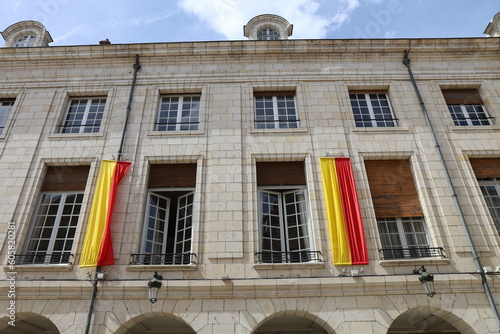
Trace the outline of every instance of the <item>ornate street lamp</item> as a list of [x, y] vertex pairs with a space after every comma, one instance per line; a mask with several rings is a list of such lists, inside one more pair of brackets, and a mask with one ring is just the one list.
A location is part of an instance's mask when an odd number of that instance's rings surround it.
[[412, 273], [420, 275], [419, 280], [422, 283], [427, 294], [427, 296], [432, 297], [435, 295], [434, 284], [433, 282], [434, 278], [432, 274], [427, 273], [425, 266], [420, 267], [422, 268], [416, 269]]
[[162, 286], [162, 282], [160, 281], [164, 278], [160, 275], [155, 271], [155, 272], [152, 279], [148, 282], [148, 289], [149, 299], [151, 303], [155, 303], [157, 300], [158, 295], [159, 291]]

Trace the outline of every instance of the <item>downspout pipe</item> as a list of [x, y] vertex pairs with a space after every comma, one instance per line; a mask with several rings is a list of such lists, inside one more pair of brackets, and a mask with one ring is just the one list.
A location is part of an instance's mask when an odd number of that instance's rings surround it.
[[458, 212], [461, 223], [466, 235], [467, 240], [473, 256], [473, 259], [477, 267], [477, 272], [481, 277], [483, 287], [497, 323], [500, 333], [500, 316], [491, 292], [489, 286], [488, 282], [473, 241], [460, 204], [450, 175], [440, 146], [421, 95], [415, 79], [410, 64], [412, 59], [408, 58], [409, 50], [404, 50], [404, 58], [402, 62], [407, 69], [414, 89], [420, 104], [426, 123], [429, 128], [443, 168], [445, 173], [446, 178], [449, 187], [451, 191], [453, 200]]
[[[134, 71], [128, 102], [126, 109], [126, 113], [124, 123], [119, 149], [117, 153], [117, 161], [121, 161], [123, 153], [124, 142], [130, 113], [133, 96], [135, 89], [137, 78], [137, 74], [141, 67], [139, 60], [139, 55], [136, 55], [136, 61], [133, 67]], [[93, 310], [97, 294], [100, 269], [100, 267], [96, 267], [95, 275], [93, 281], [92, 285], [92, 289], [89, 308], [87, 316], [85, 334], [89, 334], [92, 320]]]
[[128, 102], [126, 109], [126, 113], [125, 118], [124, 125], [121, 138], [119, 149], [117, 153], [117, 161], [121, 161], [121, 159], [123, 155], [123, 150], [125, 137], [128, 124], [128, 121], [131, 109], [132, 101], [135, 89], [137, 79], [137, 75], [138, 71], [142, 68], [139, 62], [139, 55], [136, 55], [136, 61], [134, 65], [133, 66], [134, 71]]

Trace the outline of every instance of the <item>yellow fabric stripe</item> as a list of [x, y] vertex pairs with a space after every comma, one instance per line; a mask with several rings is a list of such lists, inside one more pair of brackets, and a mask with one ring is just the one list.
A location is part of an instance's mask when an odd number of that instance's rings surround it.
[[105, 160], [102, 163], [92, 204], [89, 220], [86, 231], [80, 262], [80, 267], [93, 267], [97, 266], [97, 261], [102, 241], [103, 234], [106, 224], [107, 213], [109, 205], [109, 195], [117, 162]]
[[325, 198], [325, 202], [329, 227], [333, 258], [335, 265], [348, 265], [352, 264], [349, 243], [346, 228], [345, 221], [339, 187], [335, 162], [335, 158], [320, 158], [320, 162], [322, 173], [323, 186]]

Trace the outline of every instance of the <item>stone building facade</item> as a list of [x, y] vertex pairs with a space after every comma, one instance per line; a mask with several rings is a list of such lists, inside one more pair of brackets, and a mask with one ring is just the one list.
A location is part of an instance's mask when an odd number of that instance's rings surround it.
[[[163, 333], [311, 333], [452, 333], [473, 334], [496, 333], [500, 330], [495, 305], [500, 303], [500, 65], [500, 41], [499, 37], [424, 39], [287, 40], [293, 29], [285, 19], [270, 16], [251, 19], [245, 29], [254, 39], [240, 41], [14, 47], [25, 36], [5, 37], [7, 45], [0, 49], [0, 200], [1, 271], [0, 332], [7, 334], [30, 333], [91, 333], [110, 334]], [[321, 157], [348, 157], [352, 166], [369, 264], [337, 265], [332, 258], [337, 246], [331, 239], [320, 162]], [[81, 269], [79, 263], [100, 167], [104, 159], [132, 162], [117, 191], [111, 226], [115, 265]], [[157, 303], [149, 301], [147, 283], [156, 271], [163, 276]], [[435, 295], [429, 297], [418, 279], [423, 267], [434, 276]], [[35, 27], [26, 36], [50, 37], [40, 25], [29, 20], [12, 31]]]

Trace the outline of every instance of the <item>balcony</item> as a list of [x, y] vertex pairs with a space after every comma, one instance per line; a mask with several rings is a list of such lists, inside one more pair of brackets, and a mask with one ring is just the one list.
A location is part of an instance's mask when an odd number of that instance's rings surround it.
[[446, 258], [443, 247], [412, 247], [410, 248], [383, 248], [378, 250], [382, 255], [382, 260], [408, 259], [431, 258]]
[[264, 252], [259, 252], [255, 253], [256, 259], [256, 263], [261, 264], [291, 263], [296, 263], [323, 262], [322, 255], [320, 251], [304, 251], [282, 252], [273, 252], [268, 251]]
[[45, 264], [49, 265], [56, 264], [67, 264], [71, 265], [72, 263], [73, 255], [68, 252], [56, 252], [52, 253], [38, 252], [28, 252], [21, 254], [14, 254], [15, 260], [15, 265]]
[[130, 265], [196, 265], [197, 254], [193, 253], [173, 253], [171, 254], [131, 254], [131, 258]]

